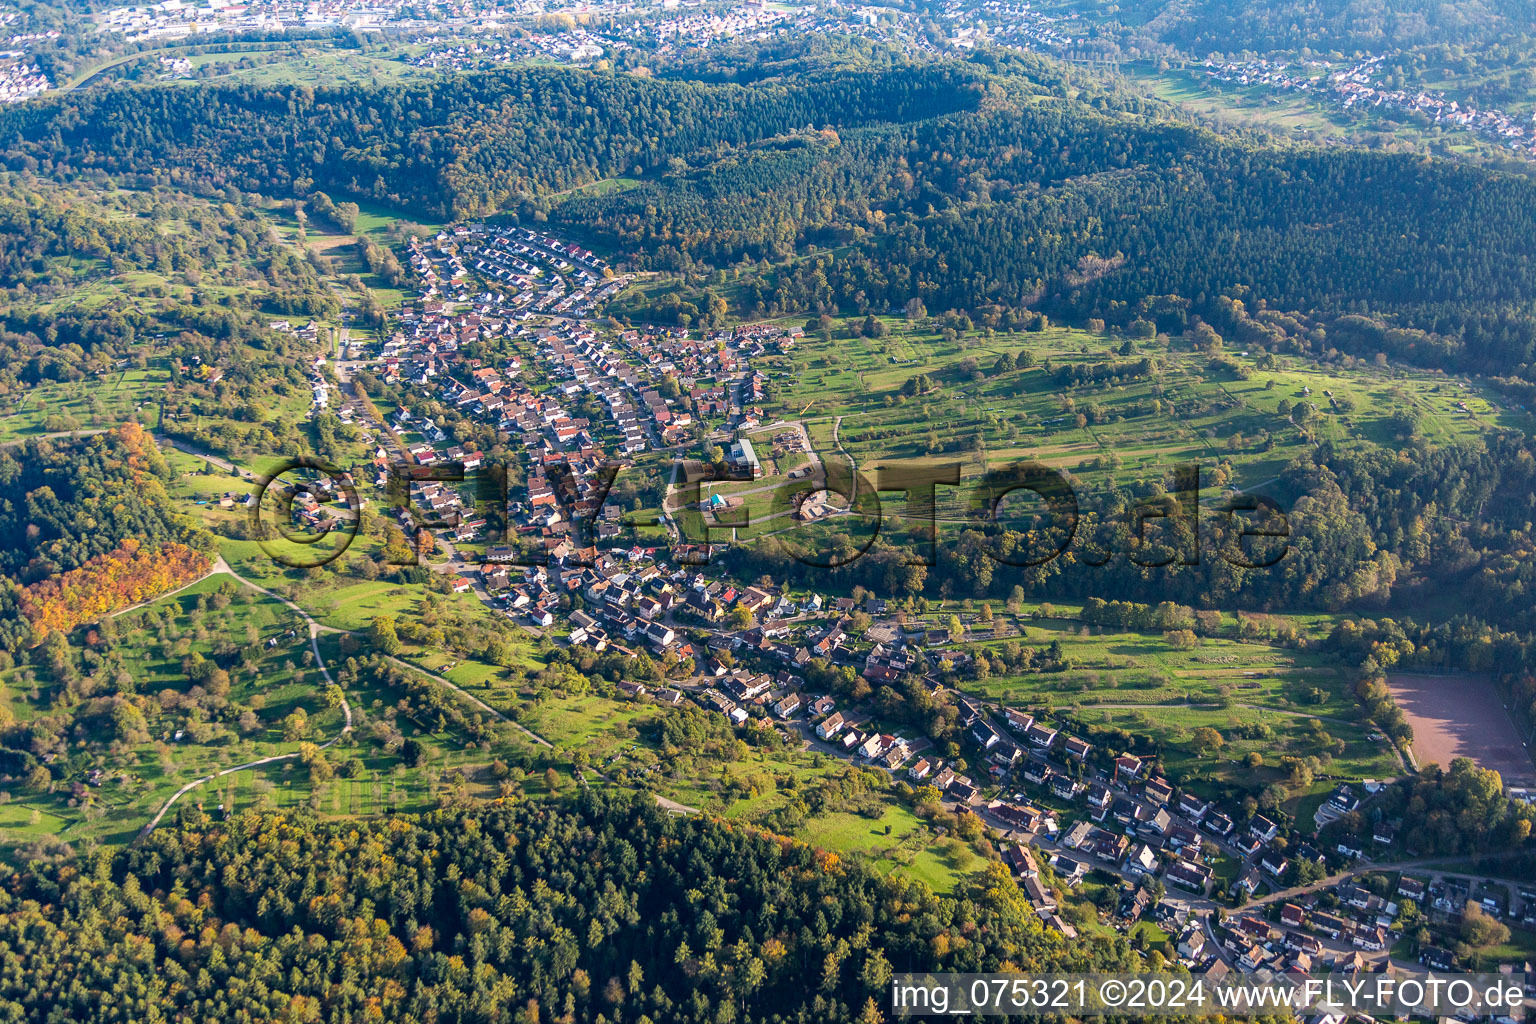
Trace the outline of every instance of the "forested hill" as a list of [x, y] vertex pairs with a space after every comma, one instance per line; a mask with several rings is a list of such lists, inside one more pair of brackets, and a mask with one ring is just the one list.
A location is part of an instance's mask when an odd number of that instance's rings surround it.
[[0, 141], [7, 166], [63, 171], [90, 169], [166, 177], [194, 190], [230, 187], [271, 194], [305, 194], [316, 188], [458, 217], [492, 213], [518, 195], [539, 195], [610, 176], [664, 168], [670, 160], [749, 143], [809, 126], [850, 126], [927, 117], [976, 106], [984, 84], [976, 72], [956, 64], [854, 74], [823, 74], [788, 85], [716, 86], [550, 68], [524, 68], [465, 75], [434, 85], [366, 89], [246, 86], [143, 88], [97, 91], [30, 104], [0, 113]]
[[522, 805], [437, 813], [421, 821], [327, 824], [264, 815], [158, 831], [142, 846], [10, 879], [0, 890], [0, 1004], [7, 1019], [142, 1020], [506, 1021], [713, 1022], [717, 1021], [848, 1022], [864, 1019], [894, 970], [972, 971], [1126, 968], [1135, 957], [1119, 938], [1073, 943], [1047, 932], [1001, 866], [964, 899], [939, 899], [919, 885], [877, 875], [806, 847], [701, 820], [668, 818], [649, 801], [585, 793], [569, 808]]
[[[0, 113], [0, 163], [59, 174], [104, 170], [141, 184], [167, 180], [205, 193], [228, 187], [304, 197], [313, 189], [461, 216], [498, 212], [542, 221], [647, 269], [736, 272], [730, 300], [743, 317], [825, 310], [889, 312], [919, 298], [932, 310], [958, 309], [991, 326], [1027, 309], [1130, 329], [1139, 320], [1181, 334], [1196, 316], [1226, 332], [1278, 311], [1326, 317], [1322, 330], [1268, 322], [1245, 344], [1407, 358], [1441, 368], [1536, 377], [1536, 181], [1405, 154], [1260, 144], [1163, 119], [1152, 105], [1097, 92], [1037, 61], [983, 53], [970, 62], [808, 69], [744, 86], [546, 68], [472, 74], [429, 85], [361, 88], [160, 87], [107, 90], [28, 104]], [[697, 289], [627, 311], [645, 319], [693, 318], [716, 297]], [[640, 177], [640, 185], [595, 195], [559, 196], [573, 186], [620, 175]], [[805, 260], [812, 245], [835, 252]]]

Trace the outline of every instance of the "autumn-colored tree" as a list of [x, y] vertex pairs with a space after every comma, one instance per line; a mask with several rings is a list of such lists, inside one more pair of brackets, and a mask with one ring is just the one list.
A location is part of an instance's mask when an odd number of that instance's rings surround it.
[[39, 641], [52, 632], [66, 632], [111, 613], [154, 598], [206, 574], [211, 565], [209, 557], [181, 543], [166, 543], [149, 549], [133, 538], [126, 538], [115, 550], [92, 558], [78, 568], [22, 588], [19, 597], [20, 607]]

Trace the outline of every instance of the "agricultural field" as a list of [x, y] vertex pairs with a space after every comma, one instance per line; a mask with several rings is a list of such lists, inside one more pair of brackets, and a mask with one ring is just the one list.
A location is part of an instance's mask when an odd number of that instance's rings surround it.
[[[1282, 355], [1257, 359], [1243, 351], [1225, 352], [1237, 372], [1211, 370], [1209, 356], [1168, 341], [1129, 342], [1120, 337], [1055, 326], [1033, 333], [943, 335], [897, 318], [885, 318], [886, 337], [835, 337], [829, 345], [809, 333], [795, 352], [770, 361], [779, 392], [771, 416], [803, 423], [816, 451], [826, 458], [842, 455], [875, 474], [882, 459], [926, 459], [961, 465], [962, 487], [937, 489], [935, 513], [940, 521], [964, 521], [968, 512], [965, 480], [1025, 458], [1067, 470], [1091, 490], [1096, 481], [1163, 481], [1176, 464], [1199, 464], [1204, 498], [1213, 498], [1228, 486], [1258, 491], [1322, 440], [1348, 446], [1354, 439], [1395, 446], [1406, 442], [1401, 413], [1410, 413], [1425, 441], [1441, 444], [1469, 440], [1495, 428], [1532, 429], [1536, 418], [1473, 381], [1383, 364], [1353, 361], [1347, 366]], [[1064, 365], [1127, 363], [1150, 359], [1151, 374], [1065, 387], [1054, 372]], [[722, 492], [751, 492], [745, 501], [754, 522], [761, 522], [773, 501], [771, 484], [786, 480], [768, 477], [753, 484], [720, 486]], [[1029, 368], [993, 372], [999, 356], [1028, 354]], [[894, 498], [882, 504], [882, 514], [900, 518], [903, 504]], [[917, 394], [908, 382], [921, 378], [930, 388]], [[739, 540], [767, 531], [760, 527], [739, 531]]]
[[[1147, 709], [1085, 709], [1079, 718], [1088, 724], [1124, 728], [1159, 743], [1170, 777], [1186, 779], [1195, 789], [1213, 793], [1216, 786], [1233, 785], [1257, 788], [1285, 777], [1277, 764], [1282, 757], [1306, 758], [1334, 748], [1326, 775], [1341, 779], [1394, 778], [1404, 770], [1389, 741], [1368, 739], [1366, 727], [1346, 720], [1315, 718], [1301, 712], [1281, 712], [1255, 707], [1164, 707]], [[1223, 735], [1225, 743], [1215, 754], [1191, 750], [1190, 737], [1197, 728], [1212, 727]], [[1248, 754], [1260, 754], [1263, 763], [1250, 767], [1244, 761]]]
[[[87, 653], [88, 677], [66, 660], [38, 658], [0, 673], [0, 713], [19, 723], [56, 723], [58, 713], [91, 689], [93, 676], [107, 670], [132, 677], [138, 693], [155, 703], [155, 713], [118, 712], [123, 702], [101, 703], [86, 711], [100, 744], [70, 747], [48, 767], [55, 780], [50, 792], [29, 791], [20, 799], [0, 799], [0, 832], [9, 846], [44, 838], [70, 843], [127, 842], [184, 784], [243, 764], [297, 752], [303, 742], [320, 744], [341, 737], [326, 753], [337, 774], [317, 781], [295, 756], [220, 775], [183, 796], [183, 804], [206, 809], [307, 808], [323, 816], [421, 812], [448, 800], [499, 795], [502, 778], [512, 778], [518, 793], [543, 792], [548, 786], [532, 742], [509, 728], [478, 744], [454, 726], [401, 711], [403, 694], [360, 676], [343, 688], [353, 713], [355, 732], [342, 736], [343, 712], [325, 696], [325, 681], [310, 644], [308, 624], [285, 603], [240, 584], [227, 575], [214, 574], [166, 598], [120, 613], [112, 620], [110, 640], [85, 639], [107, 655]], [[363, 651], [357, 638], [333, 628], [316, 641], [324, 664], [336, 675]], [[387, 720], [418, 748], [409, 766], [369, 725]], [[424, 607], [434, 598], [414, 588], [410, 604], [380, 603], [431, 622], [438, 613]], [[228, 682], [197, 683], [188, 664], [213, 660], [228, 671]], [[435, 651], [407, 644], [402, 657], [430, 669]], [[513, 763], [506, 776], [492, 777], [490, 764], [499, 757]], [[217, 699], [218, 713], [209, 715], [205, 685]]]
[[[33, 265], [30, 286], [12, 295], [17, 310], [34, 308], [55, 315], [102, 311], [155, 313], [166, 301], [200, 303], [236, 303], [259, 309], [273, 300], [273, 281], [246, 246], [230, 244], [230, 233], [251, 228], [257, 216], [277, 204], [265, 202], [239, 208], [169, 188], [93, 187], [82, 183], [37, 185], [42, 201], [80, 210], [109, 242], [93, 236], [73, 245], [56, 244]], [[0, 191], [11, 193], [30, 186], [9, 173], [0, 175]], [[158, 240], [159, 247], [149, 252], [142, 248], [145, 240]], [[139, 343], [156, 340], [144, 335]]]
[[[230, 567], [244, 578], [295, 601], [324, 625], [341, 630], [363, 630], [379, 615], [415, 617], [426, 614], [459, 616], [469, 620], [490, 621], [491, 614], [473, 593], [447, 593], [413, 584], [368, 577], [369, 569], [361, 564], [385, 557], [385, 543], [369, 526], [376, 523], [377, 501], [370, 500], [364, 511], [363, 526], [348, 545], [341, 531], [306, 546], [275, 539], [264, 542], [242, 539], [250, 515], [243, 498], [256, 489], [256, 483], [211, 466], [207, 461], [168, 446], [163, 449], [171, 466], [180, 472], [169, 491], [193, 520], [219, 537], [219, 552]], [[344, 545], [345, 549], [336, 559], [312, 569], [288, 566], [272, 559], [273, 550], [297, 562], [317, 562]], [[519, 646], [521, 666], [530, 667], [539, 663], [531, 642]], [[424, 652], [435, 670], [451, 659], [439, 652]], [[442, 556], [423, 555], [424, 566]], [[231, 507], [220, 507], [226, 494], [232, 499]]]
[[[370, 272], [362, 256], [359, 242], [366, 237], [381, 247], [388, 247], [401, 240], [401, 235], [435, 233], [444, 225], [429, 213], [394, 209], [376, 203], [358, 202], [359, 211], [351, 232], [344, 231], [334, 223], [310, 216], [301, 227], [291, 204], [271, 204], [265, 210], [285, 242], [315, 255], [331, 277], [333, 290], [341, 287], [336, 282], [356, 276], [387, 311], [397, 310], [407, 295], [407, 291]], [[348, 328], [354, 335], [369, 336], [365, 327], [352, 322]]]
[[152, 365], [142, 369], [128, 368], [113, 369], [80, 381], [39, 383], [16, 394], [0, 397], [0, 443], [18, 442], [34, 436], [65, 431], [99, 429], [135, 419], [153, 428], [158, 419], [158, 398], [171, 381], [168, 369]]

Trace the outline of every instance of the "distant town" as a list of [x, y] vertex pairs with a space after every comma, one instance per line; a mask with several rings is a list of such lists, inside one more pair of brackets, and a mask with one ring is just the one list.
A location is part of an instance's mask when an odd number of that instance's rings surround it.
[[1375, 109], [1420, 117], [1433, 124], [1469, 130], [1502, 147], [1527, 156], [1536, 156], [1536, 114], [1520, 118], [1496, 109], [1469, 107], [1434, 91], [1390, 89], [1379, 85], [1376, 80], [1385, 56], [1378, 56], [1337, 67], [1316, 60], [1298, 64], [1254, 59], [1240, 62], [1208, 60], [1193, 66], [1211, 80], [1235, 86], [1264, 86], [1278, 91], [1308, 94], [1347, 112]]

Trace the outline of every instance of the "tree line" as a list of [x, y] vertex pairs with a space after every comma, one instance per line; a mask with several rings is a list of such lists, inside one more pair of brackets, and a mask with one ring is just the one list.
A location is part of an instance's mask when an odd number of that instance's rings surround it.
[[1119, 937], [1094, 936], [1071, 944], [1044, 926], [1000, 863], [991, 865], [956, 898], [935, 897], [927, 888], [779, 837], [710, 820], [669, 818], [649, 800], [583, 791], [565, 805], [502, 804], [373, 822], [336, 824], [253, 813], [217, 823], [190, 809], [181, 827], [156, 830], [143, 844], [13, 876], [0, 894], [0, 1001], [19, 1018], [59, 1012], [81, 1021], [136, 1021], [153, 1012], [211, 1018], [427, 1021], [719, 1022], [878, 1021], [892, 974], [899, 971], [1127, 970], [1140, 960]]

